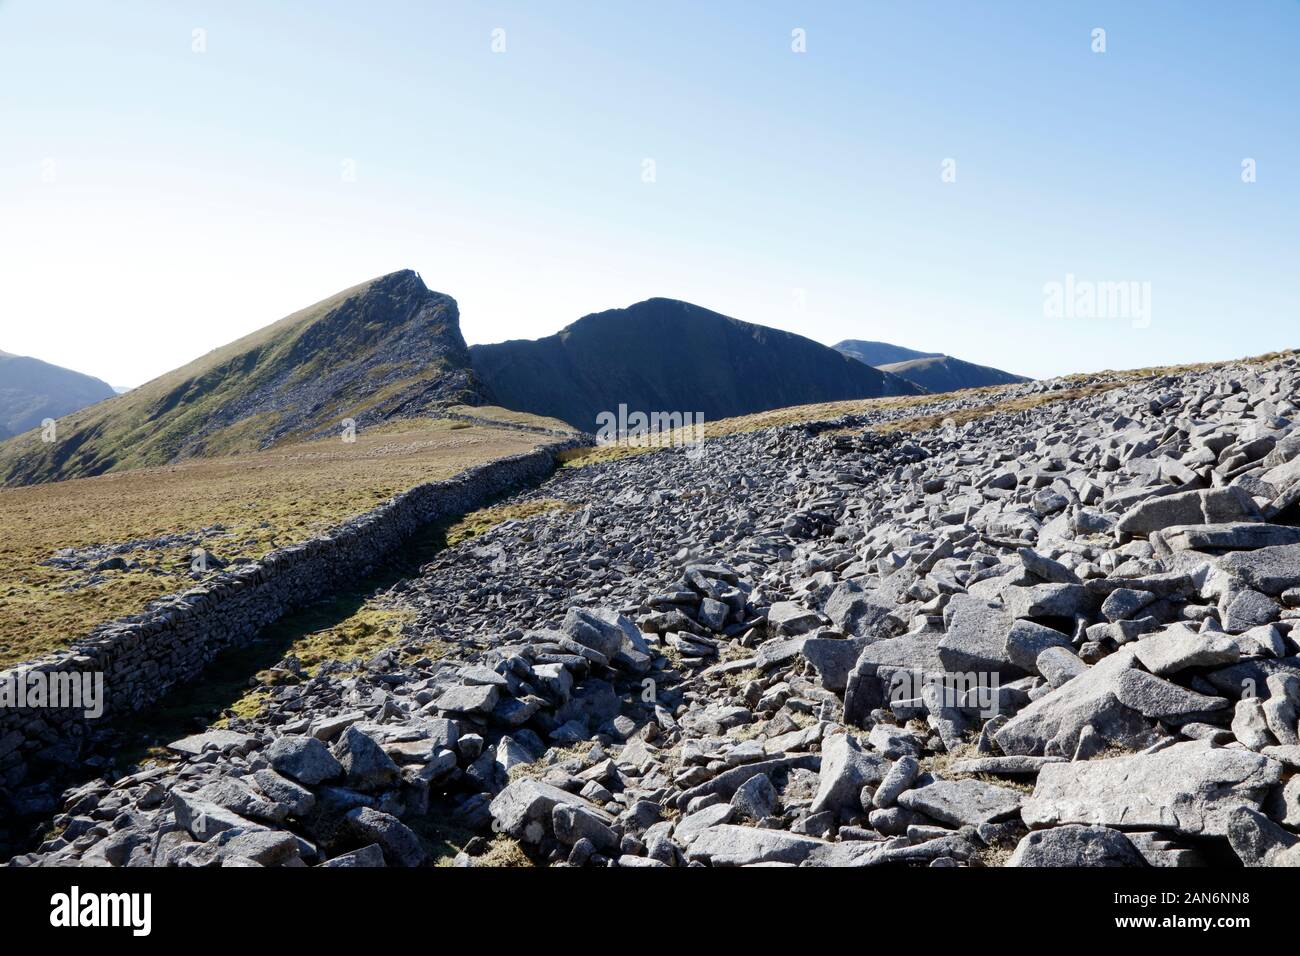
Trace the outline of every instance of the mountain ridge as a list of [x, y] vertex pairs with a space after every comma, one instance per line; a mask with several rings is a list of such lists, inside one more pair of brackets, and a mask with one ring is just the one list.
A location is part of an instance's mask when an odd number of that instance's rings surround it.
[[635, 410], [699, 413], [712, 420], [780, 407], [833, 400], [923, 393], [917, 386], [881, 372], [797, 334], [750, 323], [677, 299], [653, 297], [629, 306], [585, 315], [550, 336], [470, 346], [473, 369], [498, 404], [560, 419], [586, 431], [594, 430], [597, 414], [625, 404]]
[[874, 367], [917, 359], [941, 357], [944, 353], [920, 351], [880, 341], [847, 339], [830, 346], [835, 350], [854, 358], [863, 363]]
[[968, 362], [946, 355], [920, 358], [877, 366], [882, 370], [911, 381], [934, 393], [954, 391], [963, 389], [1022, 383], [1032, 379], [999, 369]]
[[940, 393], [965, 389], [1026, 382], [1032, 379], [992, 367], [968, 362], [940, 352], [924, 352], [880, 341], [846, 339], [834, 345], [834, 349], [887, 373], [895, 375], [913, 383], [932, 393]]

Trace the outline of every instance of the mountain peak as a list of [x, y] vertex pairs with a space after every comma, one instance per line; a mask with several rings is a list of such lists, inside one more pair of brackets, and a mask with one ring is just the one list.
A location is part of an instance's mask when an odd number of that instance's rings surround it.
[[454, 298], [428, 289], [416, 271], [405, 268], [353, 286], [132, 390], [60, 420], [57, 443], [41, 443], [26, 435], [0, 447], [0, 481], [18, 483], [86, 476], [124, 468], [163, 464], [187, 458], [253, 451], [282, 442], [321, 437], [338, 429], [345, 418], [362, 426], [387, 419], [419, 417], [451, 404], [478, 404], [484, 395], [473, 375]]
[[780, 407], [837, 400], [923, 393], [917, 386], [849, 359], [803, 336], [738, 320], [681, 300], [655, 297], [622, 308], [589, 314], [546, 338], [473, 346], [470, 350], [474, 370], [497, 404], [562, 420], [587, 431], [594, 430], [598, 414], [624, 406], [646, 412], [696, 412], [711, 420]]

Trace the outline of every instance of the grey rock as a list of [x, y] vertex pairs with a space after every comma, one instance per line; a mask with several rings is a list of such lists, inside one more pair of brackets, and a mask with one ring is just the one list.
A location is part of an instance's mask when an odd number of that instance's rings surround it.
[[255, 772], [253, 778], [257, 786], [268, 798], [284, 807], [287, 816], [302, 818], [307, 816], [315, 806], [315, 796], [312, 792], [270, 769], [263, 769]]
[[571, 846], [583, 839], [589, 840], [600, 853], [611, 854], [618, 846], [618, 837], [608, 824], [607, 819], [588, 807], [568, 802], [557, 802], [552, 809], [552, 829], [557, 840]]
[[1014, 621], [1013, 617], [1004, 607], [964, 595], [953, 595], [950, 605], [951, 614], [947, 632], [938, 644], [938, 656], [945, 669], [952, 672], [994, 674], [1013, 679], [1023, 674], [1022, 670], [1011, 662], [1007, 654], [1007, 635]]
[[880, 810], [890, 806], [911, 786], [920, 772], [920, 765], [916, 758], [911, 756], [900, 756], [889, 768], [873, 795], [870, 806]]
[[511, 783], [491, 802], [490, 811], [495, 822], [494, 829], [518, 839], [528, 835], [528, 824], [536, 822], [551, 823], [554, 809], [558, 803], [581, 808], [593, 814], [597, 820], [608, 825], [613, 824], [613, 817], [581, 797], [544, 782], [530, 779], [523, 779]]
[[229, 830], [252, 831], [266, 828], [219, 805], [192, 794], [177, 790], [173, 792], [174, 810], [177, 823], [199, 841], [207, 841], [219, 833]]
[[1048, 682], [1054, 688], [1059, 688], [1068, 682], [1084, 674], [1089, 670], [1089, 666], [1070, 649], [1063, 646], [1051, 646], [1041, 651], [1035, 662], [1035, 668]]
[[1265, 815], [1252, 808], [1243, 806], [1235, 809], [1228, 817], [1227, 834], [1232, 849], [1246, 867], [1257, 867], [1275, 865], [1274, 861], [1288, 850], [1300, 844], [1300, 838], [1284, 829]]
[[1027, 620], [1014, 620], [1006, 635], [1004, 651], [1006, 657], [1011, 663], [1027, 672], [1037, 673], [1037, 658], [1040, 653], [1050, 647], [1061, 647], [1068, 650], [1073, 647], [1070, 637], [1052, 628]]
[[1155, 752], [1073, 763], [1047, 764], [1041, 769], [1033, 795], [1024, 804], [1021, 815], [1031, 828], [1073, 823], [1142, 829], [1170, 830], [1191, 835], [1226, 836], [1229, 819], [1236, 808], [1244, 806], [1258, 810], [1269, 788], [1281, 780], [1280, 764], [1245, 750], [1212, 747], [1202, 740], [1173, 744]]
[[993, 736], [999, 747], [1007, 755], [1040, 755], [1072, 757], [1079, 744], [1080, 734], [1088, 727], [1102, 740], [1125, 749], [1136, 749], [1153, 744], [1158, 737], [1155, 726], [1138, 712], [1122, 704], [1115, 695], [1116, 679], [1123, 670], [1134, 667], [1135, 659], [1130, 648], [1121, 648], [1079, 676], [1034, 701], [1005, 723]]
[[1057, 756], [1052, 757], [1038, 756], [993, 756], [995, 757], [971, 758], [955, 761], [949, 767], [950, 772], [957, 774], [984, 774], [1016, 777], [1037, 775], [1045, 764], [1063, 762], [1065, 758]]
[[1187, 492], [1149, 499], [1135, 506], [1123, 515], [1117, 525], [1117, 531], [1125, 535], [1146, 535], [1170, 526], [1230, 522], [1260, 518], [1258, 509], [1248, 494], [1237, 488], [1218, 489]]
[[730, 821], [735, 811], [730, 804], [720, 802], [683, 816], [674, 828], [673, 835], [679, 845], [686, 847], [703, 831]]
[[1247, 697], [1237, 703], [1231, 725], [1232, 732], [1238, 741], [1250, 750], [1259, 751], [1277, 744], [1269, 728], [1264, 709], [1264, 703], [1260, 698]]
[[1073, 618], [1081, 614], [1089, 614], [1096, 610], [1099, 600], [1094, 593], [1082, 585], [1070, 584], [1044, 584], [1028, 587], [1008, 587], [1003, 596], [1007, 609], [1014, 618], [1057, 617]]
[[319, 866], [331, 868], [372, 868], [385, 866], [383, 851], [377, 843], [372, 843], [362, 848], [344, 853], [323, 862]]
[[821, 625], [821, 618], [816, 612], [810, 611], [793, 601], [781, 601], [773, 604], [769, 609], [767, 617], [769, 627], [779, 634], [786, 635], [802, 635], [814, 630]]
[[840, 639], [815, 637], [804, 640], [799, 651], [817, 671], [823, 687], [830, 691], [841, 693], [846, 689], [849, 674], [867, 643], [866, 638]]
[[1300, 544], [1262, 548], [1246, 552], [1236, 552], [1223, 557], [1218, 563], [1219, 570], [1245, 587], [1275, 597], [1295, 586], [1300, 577]]
[[714, 866], [742, 866], [770, 863], [800, 864], [815, 850], [828, 844], [825, 840], [783, 831], [725, 824], [712, 827], [701, 832], [685, 851], [688, 859], [706, 862]]
[[368, 807], [358, 807], [346, 813], [345, 822], [348, 830], [358, 840], [378, 844], [388, 865], [406, 867], [417, 867], [425, 860], [426, 853], [415, 833], [394, 816]]
[[500, 690], [496, 685], [476, 684], [472, 685], [458, 685], [448, 689], [433, 703], [437, 710], [456, 713], [489, 714], [495, 709], [500, 697]]
[[1126, 835], [1117, 830], [1106, 827], [1071, 824], [1032, 832], [1022, 838], [1007, 865], [1013, 867], [1147, 867], [1147, 861]]
[[818, 789], [810, 807], [810, 812], [817, 813], [827, 810], [838, 812], [860, 809], [858, 795], [863, 785], [880, 783], [884, 770], [884, 761], [879, 755], [863, 750], [855, 737], [843, 732], [829, 737], [823, 743]]
[[777, 807], [778, 794], [769, 777], [763, 774], [756, 774], [738, 788], [732, 796], [730, 804], [735, 813], [734, 819], [747, 819], [756, 823], [774, 814]]
[[1208, 667], [1235, 663], [1241, 654], [1237, 644], [1228, 636], [1196, 633], [1183, 626], [1174, 626], [1163, 631], [1141, 637], [1134, 646], [1137, 659], [1148, 671], [1159, 676], [1167, 676], [1192, 667]]
[[298, 736], [285, 736], [276, 739], [266, 751], [266, 756], [275, 770], [307, 786], [315, 786], [343, 775], [342, 766], [322, 741], [314, 737]]
[[1196, 693], [1171, 682], [1135, 668], [1122, 670], [1117, 676], [1114, 687], [1115, 697], [1123, 704], [1152, 719], [1186, 718], [1207, 714], [1227, 707], [1229, 702], [1221, 697], [1212, 697]]
[[225, 752], [236, 750], [243, 752], [248, 750], [257, 743], [257, 737], [222, 729], [215, 729], [173, 741], [167, 745], [167, 749], [189, 755], [197, 755], [209, 749]]
[[345, 730], [334, 747], [334, 755], [345, 772], [347, 785], [362, 792], [375, 792], [392, 784], [397, 780], [400, 771], [397, 765], [374, 739], [352, 725]]
[[1014, 815], [1020, 808], [1023, 796], [1019, 791], [975, 780], [942, 780], [907, 791], [897, 798], [901, 807], [926, 814], [936, 820], [958, 826], [991, 823]]

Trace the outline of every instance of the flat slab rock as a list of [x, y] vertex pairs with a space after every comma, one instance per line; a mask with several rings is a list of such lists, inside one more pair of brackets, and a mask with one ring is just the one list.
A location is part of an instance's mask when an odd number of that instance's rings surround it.
[[1012, 816], [1020, 809], [1024, 795], [1020, 791], [975, 780], [942, 780], [901, 794], [897, 802], [905, 808], [923, 813], [936, 820], [956, 826], [989, 823]]
[[987, 757], [965, 759], [954, 762], [949, 769], [953, 774], [987, 774], [1013, 776], [1036, 775], [1045, 764], [1065, 762], [1064, 757], [1027, 756], [991, 756]]
[[1270, 787], [1282, 779], [1282, 764], [1258, 754], [1240, 748], [1214, 748], [1206, 740], [1173, 744], [1160, 751], [1098, 760], [1043, 765], [1033, 795], [1022, 805], [1022, 818], [1032, 828], [1072, 823], [1134, 829], [1170, 830], [1192, 835], [1226, 836], [1229, 819], [1235, 809], [1243, 806], [1258, 810]]
[[828, 844], [826, 840], [779, 830], [724, 824], [705, 829], [693, 840], [686, 852], [690, 860], [700, 860], [716, 866], [742, 866], [766, 863], [800, 864], [815, 850]]
[[210, 748], [223, 752], [233, 749], [246, 749], [258, 741], [255, 737], [229, 730], [215, 729], [183, 738], [167, 744], [167, 749], [180, 753], [191, 755], [197, 755]]

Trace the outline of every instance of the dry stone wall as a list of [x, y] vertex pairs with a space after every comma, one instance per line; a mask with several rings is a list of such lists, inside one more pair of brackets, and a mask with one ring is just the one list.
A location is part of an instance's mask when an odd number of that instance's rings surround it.
[[[0, 673], [0, 684], [13, 688], [82, 680], [82, 675], [102, 675], [104, 709], [97, 722], [151, 705], [170, 689], [192, 679], [220, 652], [244, 643], [278, 618], [357, 580], [423, 526], [475, 510], [502, 493], [543, 478], [554, 469], [558, 452], [582, 443], [571, 439], [477, 466], [451, 479], [419, 485], [336, 527], [323, 536], [270, 552], [258, 562], [233, 567], [186, 591], [158, 600], [146, 612], [101, 626], [63, 652]], [[0, 787], [11, 788], [29, 780], [32, 757], [54, 763], [77, 756], [77, 740], [89, 729], [84, 707], [14, 706], [0, 706]]]

